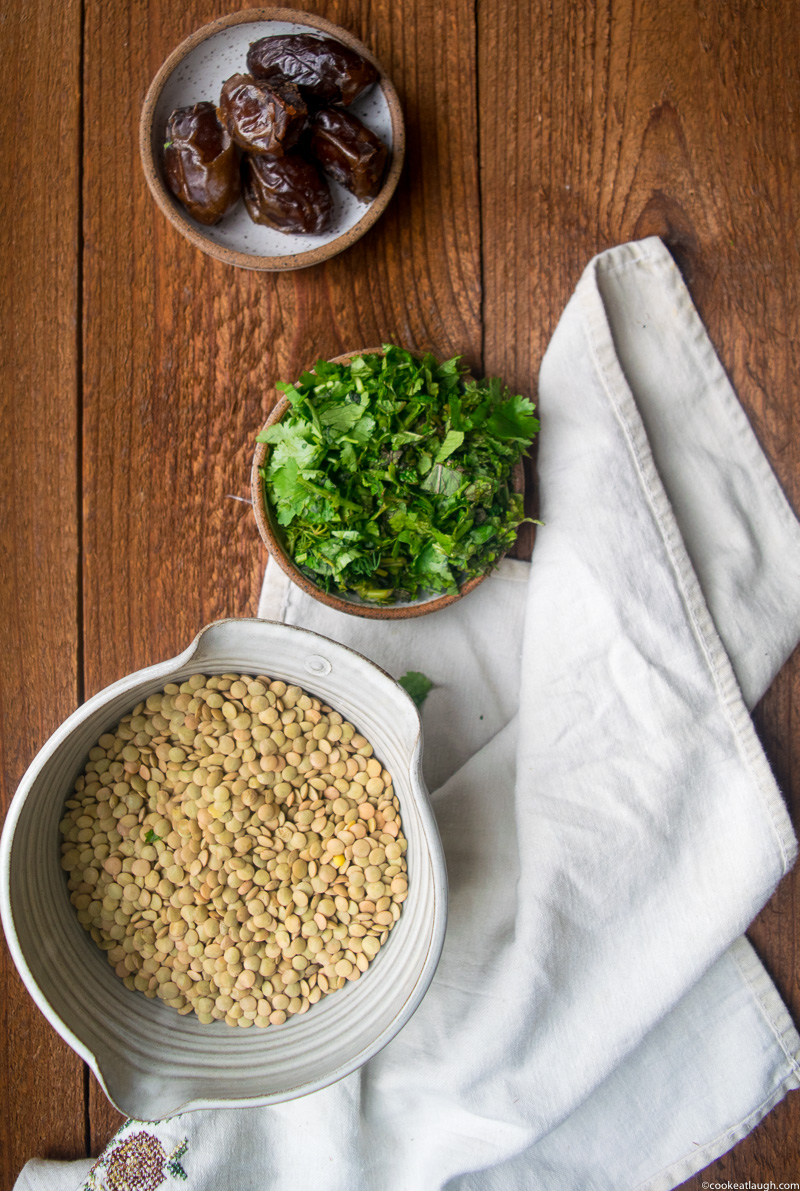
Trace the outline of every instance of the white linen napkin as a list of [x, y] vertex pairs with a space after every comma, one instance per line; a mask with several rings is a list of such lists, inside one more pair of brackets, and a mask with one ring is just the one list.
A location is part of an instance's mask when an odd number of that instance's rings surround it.
[[445, 950], [431, 989], [409, 1025], [366, 1067], [331, 1088], [275, 1108], [188, 1113], [156, 1125], [128, 1121], [97, 1164], [28, 1163], [17, 1189], [122, 1188], [120, 1171], [150, 1171], [148, 1189], [184, 1185], [204, 1191], [668, 1191], [736, 1143], [800, 1080], [800, 1037], [743, 932], [796, 858], [793, 829], [747, 713], [800, 637], [800, 529], [738, 404], [668, 252], [657, 238], [613, 249], [590, 263], [554, 335], [540, 372], [540, 528], [531, 565], [509, 560], [467, 599], [429, 618], [379, 623], [341, 615], [307, 598], [270, 564], [258, 614], [313, 629], [362, 651], [395, 675], [420, 669], [436, 683], [424, 706], [425, 768], [448, 860], [452, 899]]

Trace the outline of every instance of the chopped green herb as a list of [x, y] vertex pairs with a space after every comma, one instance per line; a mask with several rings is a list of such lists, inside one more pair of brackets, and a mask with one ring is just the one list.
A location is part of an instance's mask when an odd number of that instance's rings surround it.
[[162, 839], [154, 831], [153, 829], [149, 829], [145, 837], [145, 841], [147, 844], [151, 844]]
[[414, 599], [424, 592], [456, 594], [463, 583], [490, 570], [513, 544], [518, 526], [525, 520], [522, 496], [512, 490], [512, 470], [540, 428], [532, 402], [512, 393], [496, 378], [476, 382], [458, 357], [440, 364], [431, 354], [418, 358], [403, 349], [386, 344], [383, 355], [355, 356], [348, 365], [320, 361], [293, 384], [279, 383], [291, 404], [281, 421], [258, 435], [271, 448], [262, 475], [266, 500], [273, 509], [287, 552], [301, 571], [325, 592], [355, 593], [368, 602], [389, 604]]
[[173, 143], [173, 141], [165, 141], [163, 147], [165, 150], [170, 147]]
[[421, 707], [434, 684], [427, 676], [420, 672], [410, 671], [398, 679], [399, 684], [405, 689], [417, 707]]

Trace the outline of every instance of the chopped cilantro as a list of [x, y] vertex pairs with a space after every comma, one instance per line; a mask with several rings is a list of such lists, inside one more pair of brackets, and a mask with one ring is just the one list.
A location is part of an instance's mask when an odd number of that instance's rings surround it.
[[323, 590], [356, 594], [368, 602], [388, 604], [416, 598], [424, 592], [456, 594], [464, 582], [491, 569], [514, 543], [517, 528], [524, 520], [522, 495], [512, 492], [511, 472], [540, 427], [530, 400], [512, 393], [496, 378], [475, 382], [458, 357], [440, 364], [432, 355], [417, 357], [400, 348], [386, 344], [383, 355], [355, 356], [348, 365], [320, 361], [293, 384], [279, 383], [291, 404], [281, 420], [258, 435], [271, 448], [262, 475], [266, 499], [276, 515], [286, 550], [300, 570]]
[[398, 679], [399, 684], [405, 689], [417, 707], [421, 707], [434, 684], [427, 676], [420, 672], [410, 671]]
[[153, 829], [149, 829], [145, 837], [145, 841], [147, 844], [151, 844], [162, 839], [154, 831]]

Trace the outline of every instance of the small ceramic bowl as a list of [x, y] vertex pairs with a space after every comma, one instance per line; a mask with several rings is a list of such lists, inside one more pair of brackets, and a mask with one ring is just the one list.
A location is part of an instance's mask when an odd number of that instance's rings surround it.
[[[0, 914], [12, 957], [32, 997], [55, 1029], [94, 1071], [110, 1100], [126, 1115], [150, 1121], [191, 1109], [266, 1105], [288, 1100], [328, 1085], [353, 1071], [380, 1050], [413, 1015], [433, 977], [444, 939], [447, 896], [446, 872], [439, 836], [421, 774], [421, 725], [415, 706], [397, 682], [361, 655], [312, 632], [262, 620], [224, 620], [205, 627], [184, 654], [125, 677], [91, 698], [58, 729], [33, 760], [12, 801], [0, 844]], [[59, 829], [64, 805], [94, 743], [141, 699], [195, 673], [266, 673], [305, 688], [333, 705], [366, 735], [393, 777], [408, 847], [409, 895], [388, 940], [362, 978], [281, 1025], [237, 1031], [220, 1021], [209, 1025], [126, 988], [76, 918], [60, 866]]]
[[[261, 8], [232, 13], [207, 24], [183, 41], [168, 57], [150, 84], [142, 111], [139, 132], [140, 153], [146, 179], [155, 200], [164, 215], [195, 247], [229, 264], [253, 270], [270, 271], [294, 270], [317, 264], [348, 248], [374, 224], [386, 207], [396, 187], [401, 172], [405, 143], [405, 131], [400, 102], [392, 83], [370, 51], [349, 32], [316, 15], [287, 8]], [[316, 33], [329, 36], [349, 46], [376, 66], [380, 75], [377, 84], [347, 109], [377, 134], [390, 148], [390, 161], [380, 194], [369, 204], [363, 204], [337, 183], [329, 180], [334, 204], [334, 221], [331, 230], [319, 236], [288, 235], [252, 222], [242, 202], [216, 226], [205, 227], [191, 218], [166, 185], [163, 166], [163, 148], [167, 119], [173, 110], [205, 100], [217, 103], [223, 82], [235, 73], [246, 72], [246, 56], [250, 43], [265, 36], [293, 33]]]
[[[280, 531], [272, 510], [266, 500], [260, 473], [268, 457], [268, 444], [258, 443], [255, 450], [251, 473], [251, 498], [259, 532], [272, 558], [298, 587], [313, 598], [341, 612], [371, 619], [403, 619], [417, 617], [437, 611], [465, 597], [487, 578], [490, 571], [470, 579], [455, 594], [433, 594], [408, 602], [399, 602], [386, 606], [366, 603], [353, 593], [347, 596], [325, 592], [300, 571], [284, 548]], [[290, 406], [285, 396], [278, 401], [265, 422], [263, 430], [279, 421]], [[369, 348], [335, 357], [330, 363], [348, 363], [355, 355], [381, 354], [382, 348]], [[524, 471], [521, 461], [512, 472], [512, 483], [515, 491], [522, 493], [524, 489]]]

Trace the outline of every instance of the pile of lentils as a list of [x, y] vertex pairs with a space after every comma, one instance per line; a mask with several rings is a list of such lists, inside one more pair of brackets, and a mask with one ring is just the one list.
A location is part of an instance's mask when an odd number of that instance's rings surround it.
[[261, 676], [198, 674], [148, 697], [99, 740], [64, 807], [62, 861], [76, 915], [127, 986], [208, 1024], [217, 1019], [239, 1027], [278, 1025], [364, 974], [399, 917], [407, 892], [406, 845], [391, 777], [355, 726], [302, 688]]

